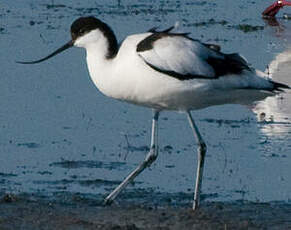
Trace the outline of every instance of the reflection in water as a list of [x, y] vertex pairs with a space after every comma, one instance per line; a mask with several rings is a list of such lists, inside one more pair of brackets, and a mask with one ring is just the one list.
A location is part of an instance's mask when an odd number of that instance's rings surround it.
[[[284, 93], [280, 94], [275, 97], [269, 97], [262, 101], [257, 104], [254, 110], [258, 115], [258, 120], [261, 122], [265, 122], [269, 124], [262, 127], [262, 131], [267, 135], [275, 135], [280, 134], [286, 136], [291, 129], [290, 113], [291, 115], [291, 94], [289, 90]], [[275, 80], [286, 84], [290, 86], [291, 84], [291, 80], [290, 76], [291, 70], [291, 44], [288, 44], [288, 38], [290, 38], [291, 28], [290, 22], [283, 25], [280, 20], [273, 18], [269, 20], [264, 19], [268, 25], [272, 27], [273, 35], [282, 39], [282, 43], [286, 43], [287, 49], [283, 52], [277, 55], [270, 63], [268, 67], [265, 72], [271, 77]]]

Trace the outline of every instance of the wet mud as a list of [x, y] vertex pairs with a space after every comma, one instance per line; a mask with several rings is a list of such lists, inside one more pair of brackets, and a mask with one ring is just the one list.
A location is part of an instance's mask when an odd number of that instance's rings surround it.
[[131, 203], [107, 206], [102, 206], [82, 201], [72, 202], [69, 204], [64, 204], [57, 202], [42, 202], [31, 199], [18, 198], [7, 195], [1, 199], [0, 208], [0, 229], [57, 229], [89, 229], [112, 230], [143, 230], [147, 229], [152, 230], [211, 229], [215, 230], [238, 229], [291, 229], [291, 205], [276, 203], [234, 202], [225, 203], [219, 202], [203, 202], [199, 210], [194, 211], [189, 207], [184, 207], [140, 205]]

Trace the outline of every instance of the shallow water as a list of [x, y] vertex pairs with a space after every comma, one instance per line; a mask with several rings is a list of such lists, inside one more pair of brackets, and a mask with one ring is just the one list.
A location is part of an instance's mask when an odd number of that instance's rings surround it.
[[[179, 21], [182, 31], [191, 32], [191, 36], [206, 42], [220, 44], [224, 52], [239, 52], [255, 67], [264, 71], [268, 65], [275, 80], [290, 84], [288, 53], [290, 46], [291, 21], [285, 20], [279, 18], [275, 25], [261, 19], [260, 13], [266, 6], [264, 1], [255, 2], [251, 1], [157, 1], [100, 1], [96, 3], [89, 1], [73, 1], [64, 4], [60, 1], [16, 1], [1, 3], [0, 16], [1, 78], [0, 91], [1, 99], [0, 122], [1, 132], [0, 137], [0, 188], [3, 193], [25, 193], [52, 199], [73, 194], [98, 200], [107, 194], [145, 157], [150, 140], [151, 110], [115, 101], [105, 97], [98, 92], [88, 76], [84, 50], [73, 49], [44, 63], [36, 65], [17, 65], [14, 60], [29, 60], [44, 56], [69, 40], [69, 25], [79, 16], [94, 15], [108, 23], [112, 27], [120, 41], [128, 34], [142, 32], [156, 26], [162, 29], [170, 26]], [[252, 109], [260, 115], [261, 119], [248, 108], [237, 105], [229, 105], [209, 108], [192, 112], [208, 146], [202, 193], [205, 200], [231, 201], [240, 199], [254, 201], [277, 201], [290, 202], [291, 196], [291, 149], [290, 92], [262, 102]], [[159, 135], [160, 157], [149, 170], [145, 170], [123, 194], [124, 198], [152, 202], [152, 193], [160, 200], [170, 199], [182, 202], [191, 200], [196, 169], [196, 147], [191, 131], [183, 114], [165, 112], [161, 114]], [[285, 57], [284, 61], [278, 57], [281, 53]]]

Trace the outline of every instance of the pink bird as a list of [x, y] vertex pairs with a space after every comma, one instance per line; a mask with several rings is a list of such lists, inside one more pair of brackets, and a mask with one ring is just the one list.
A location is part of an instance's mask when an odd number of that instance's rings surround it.
[[279, 10], [285, 6], [291, 6], [291, 1], [281, 0], [277, 0], [279, 1], [276, 1], [271, 5], [265, 9], [262, 13], [262, 16], [265, 17], [275, 17], [275, 16], [279, 11]]

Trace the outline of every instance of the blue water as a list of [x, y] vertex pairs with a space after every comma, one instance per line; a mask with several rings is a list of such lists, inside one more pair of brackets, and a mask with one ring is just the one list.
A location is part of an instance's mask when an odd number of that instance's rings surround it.
[[[0, 188], [2, 193], [31, 194], [52, 198], [59, 194], [73, 194], [100, 199], [111, 191], [145, 156], [150, 140], [151, 110], [115, 101], [105, 97], [95, 88], [89, 77], [85, 61], [85, 51], [78, 49], [72, 49], [46, 62], [36, 65], [18, 65], [15, 60], [31, 60], [42, 57], [62, 45], [70, 39], [69, 30], [70, 25], [76, 18], [86, 15], [94, 15], [110, 25], [121, 42], [128, 34], [142, 32], [156, 26], [162, 29], [170, 26], [179, 21], [183, 31], [190, 32], [192, 37], [206, 42], [220, 44], [224, 52], [239, 52], [256, 68], [263, 70], [282, 52], [286, 52], [290, 44], [291, 21], [279, 19], [277, 26], [271, 26], [260, 17], [260, 12], [266, 7], [267, 1], [144, 1], [87, 1], [61, 1], [53, 0], [41, 1], [31, 0], [23, 1], [18, 0], [1, 3], [0, 16], [1, 79], [0, 90], [1, 99], [0, 120]], [[192, 113], [208, 146], [202, 192], [206, 200], [232, 201], [240, 199], [254, 201], [276, 201], [291, 202], [291, 141], [290, 102], [290, 93], [284, 95], [284, 99], [276, 98], [255, 110], [259, 113], [264, 112], [267, 116], [267, 121], [258, 121], [252, 109], [237, 105], [229, 105], [209, 108]], [[166, 112], [161, 114], [159, 138], [160, 156], [150, 169], [145, 170], [123, 194], [127, 200], [132, 195], [138, 202], [141, 198], [153, 202], [150, 194], [154, 193], [160, 196], [191, 200], [196, 169], [196, 147], [192, 133], [184, 114]], [[280, 81], [291, 84], [291, 80], [289, 74], [279, 74]], [[252, 31], [243, 30], [245, 25], [251, 26]], [[287, 7], [283, 12], [291, 11]]]

